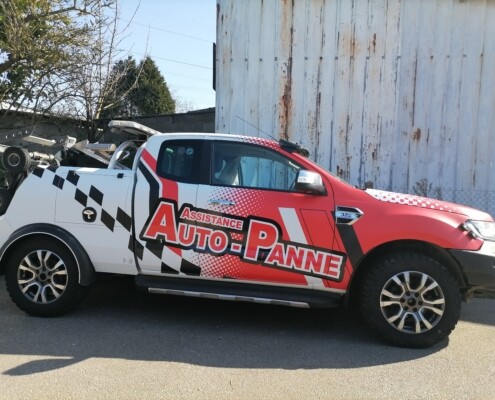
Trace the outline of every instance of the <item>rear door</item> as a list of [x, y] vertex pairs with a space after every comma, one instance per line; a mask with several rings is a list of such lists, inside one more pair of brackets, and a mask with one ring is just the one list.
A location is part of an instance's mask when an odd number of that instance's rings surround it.
[[198, 185], [207, 173], [202, 172], [204, 140], [200, 139], [170, 139], [156, 145], [151, 141], [143, 151], [138, 166], [134, 194], [133, 213], [135, 224], [134, 241], [128, 245], [134, 246], [134, 251], [140, 271], [146, 274], [159, 275], [169, 275], [200, 276], [199, 255], [192, 250], [192, 246], [181, 246], [177, 239], [178, 214], [180, 209], [189, 205], [194, 206], [196, 201]]

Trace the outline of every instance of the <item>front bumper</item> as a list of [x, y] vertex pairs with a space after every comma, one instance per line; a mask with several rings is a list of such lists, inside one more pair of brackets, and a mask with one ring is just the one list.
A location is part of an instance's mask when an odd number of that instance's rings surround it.
[[451, 254], [458, 262], [461, 266], [467, 279], [469, 286], [473, 286], [480, 287], [491, 290], [495, 290], [495, 242], [490, 242], [486, 241], [483, 245], [480, 250], [476, 251], [458, 250], [453, 249], [449, 250]]

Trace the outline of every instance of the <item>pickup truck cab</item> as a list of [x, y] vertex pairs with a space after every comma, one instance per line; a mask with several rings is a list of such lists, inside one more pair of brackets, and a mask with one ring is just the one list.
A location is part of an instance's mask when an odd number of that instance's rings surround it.
[[[78, 304], [98, 273], [135, 275], [136, 284], [149, 292], [306, 307], [327, 307], [357, 303], [367, 325], [383, 339], [400, 346], [423, 347], [439, 342], [449, 335], [459, 319], [461, 301], [478, 287], [495, 288], [495, 224], [489, 214], [463, 206], [409, 195], [356, 188], [310, 161], [305, 150], [292, 142], [223, 134], [172, 133], [151, 135], [141, 146], [130, 140], [116, 149], [106, 168], [96, 168], [40, 165], [29, 167], [0, 220], [0, 268], [5, 272], [8, 292], [19, 308], [33, 315], [49, 316], [64, 313]], [[137, 123], [118, 123], [128, 128], [143, 132]], [[122, 159], [134, 154], [133, 162], [125, 164]]]

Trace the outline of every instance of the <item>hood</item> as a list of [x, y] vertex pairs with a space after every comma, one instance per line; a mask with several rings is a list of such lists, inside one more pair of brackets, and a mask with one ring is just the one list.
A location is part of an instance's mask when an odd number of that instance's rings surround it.
[[380, 201], [395, 204], [399, 204], [421, 208], [442, 211], [464, 215], [474, 219], [491, 220], [490, 216], [486, 213], [466, 206], [439, 200], [418, 196], [400, 193], [391, 192], [372, 189], [366, 189], [365, 192], [376, 199]]

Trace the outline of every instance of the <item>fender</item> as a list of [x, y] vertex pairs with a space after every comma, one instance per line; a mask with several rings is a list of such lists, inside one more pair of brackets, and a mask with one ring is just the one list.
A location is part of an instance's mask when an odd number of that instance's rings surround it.
[[3, 271], [4, 258], [14, 244], [20, 240], [27, 237], [37, 235], [51, 236], [66, 246], [70, 250], [76, 262], [79, 274], [78, 281], [80, 285], [88, 286], [94, 282], [96, 275], [94, 267], [87, 253], [75, 237], [67, 231], [57, 226], [43, 223], [24, 226], [12, 233], [8, 239], [0, 249], [0, 269]]

